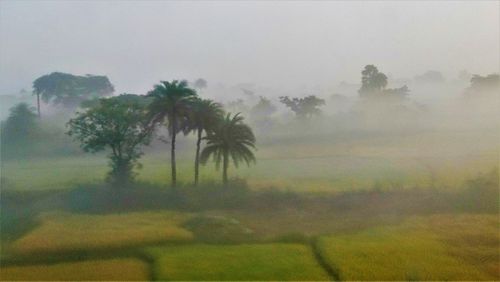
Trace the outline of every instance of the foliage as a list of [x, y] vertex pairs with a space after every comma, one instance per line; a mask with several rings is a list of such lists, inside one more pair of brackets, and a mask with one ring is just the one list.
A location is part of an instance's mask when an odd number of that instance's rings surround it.
[[460, 208], [468, 211], [477, 212], [498, 212], [500, 208], [499, 171], [497, 166], [489, 172], [484, 174], [481, 174], [474, 178], [467, 181], [465, 191], [458, 196], [462, 197], [459, 201]]
[[376, 66], [372, 65], [366, 65], [364, 69], [361, 73], [362, 73], [362, 77], [361, 81], [362, 85], [359, 91], [358, 91], [361, 96], [368, 95], [371, 93], [381, 91], [386, 88], [387, 84], [387, 77], [384, 73], [380, 72]]
[[409, 90], [406, 85], [399, 88], [386, 88], [388, 83], [387, 81], [387, 77], [384, 73], [380, 72], [376, 66], [372, 65], [366, 65], [362, 73], [361, 83], [362, 83], [361, 87], [358, 91], [361, 97], [378, 98], [394, 98], [398, 99], [403, 98], [408, 94]]
[[497, 94], [500, 90], [500, 75], [496, 74], [490, 74], [486, 76], [477, 75], [473, 75], [471, 79], [470, 80], [470, 85], [466, 92], [470, 94], [477, 93], [490, 93]]
[[77, 107], [83, 101], [107, 96], [113, 93], [114, 87], [106, 76], [98, 76], [92, 75], [78, 76], [70, 74], [58, 72], [53, 72], [53, 73], [39, 77], [33, 83], [34, 94], [41, 96], [42, 100], [47, 103], [51, 102], [55, 104], [61, 104], [66, 107]]
[[208, 243], [238, 243], [251, 241], [253, 238], [253, 231], [243, 225], [237, 219], [220, 216], [212, 216], [200, 215], [190, 219], [183, 224], [183, 227], [193, 232], [197, 241]]
[[118, 96], [106, 99], [101, 99], [99, 105], [91, 108], [82, 113], [77, 113], [77, 117], [71, 119], [68, 123], [69, 129], [68, 134], [81, 142], [82, 149], [86, 152], [98, 152], [107, 149], [111, 151], [109, 156], [112, 169], [109, 175], [110, 180], [117, 184], [123, 184], [128, 182], [133, 179], [133, 175], [132, 171], [138, 160], [143, 153], [140, 147], [149, 143], [151, 137], [152, 127], [149, 122], [149, 117], [144, 106], [133, 100], [127, 99], [131, 96]]
[[227, 173], [230, 159], [232, 159], [234, 166], [238, 167], [239, 163], [243, 161], [248, 165], [251, 163], [256, 161], [252, 149], [255, 149], [255, 144], [256, 140], [251, 128], [243, 122], [243, 117], [238, 114], [232, 116], [229, 112], [225, 118], [220, 121], [216, 126], [213, 131], [209, 132], [205, 138], [207, 141], [207, 145], [202, 151], [200, 159], [202, 164], [206, 164], [209, 158], [211, 157], [215, 160], [217, 169], [220, 167], [221, 160], [223, 163], [223, 181], [225, 185], [228, 182]]
[[2, 123], [1, 130], [2, 156], [16, 155], [16, 156], [28, 154], [33, 151], [35, 144], [36, 146], [37, 139], [40, 135], [39, 125], [37, 121], [37, 117], [32, 107], [30, 107], [25, 103], [20, 103], [10, 109], [10, 114], [6, 121]]
[[189, 117], [191, 101], [196, 95], [196, 91], [188, 87], [187, 81], [179, 81], [175, 80], [171, 82], [163, 81], [153, 87], [155, 88], [148, 93], [147, 97], [152, 97], [152, 101], [149, 107], [149, 111], [154, 124], [167, 122], [168, 131], [171, 137], [171, 162], [172, 186], [176, 186], [176, 160], [175, 155], [176, 135], [182, 131], [186, 134], [190, 131], [189, 124]]
[[290, 99], [288, 96], [284, 96], [280, 97], [280, 102], [284, 104], [294, 112], [299, 119], [305, 119], [310, 118], [314, 115], [318, 115], [322, 112], [320, 111], [319, 106], [325, 105], [325, 101], [312, 95], [302, 98], [294, 98]]
[[223, 117], [223, 110], [221, 105], [212, 101], [213, 100], [196, 98], [190, 102], [190, 109], [188, 118], [189, 120], [188, 125], [190, 129], [194, 131], [197, 137], [196, 145], [195, 162], [194, 181], [195, 185], [198, 184], [199, 176], [199, 165], [200, 149], [202, 138], [203, 131], [207, 132], [211, 132], [215, 128], [217, 124]]
[[272, 104], [270, 100], [265, 97], [261, 96], [259, 96], [259, 102], [250, 109], [250, 114], [252, 119], [258, 122], [265, 122], [269, 121], [271, 115], [275, 113], [277, 110], [276, 106]]
[[307, 246], [298, 244], [244, 244], [242, 245], [191, 245], [151, 248], [146, 251], [156, 258], [155, 270], [160, 280], [186, 280], [190, 281], [203, 280], [232, 280], [253, 280], [257, 281], [266, 280], [323, 281], [329, 279], [328, 275], [317, 264], [311, 251]]

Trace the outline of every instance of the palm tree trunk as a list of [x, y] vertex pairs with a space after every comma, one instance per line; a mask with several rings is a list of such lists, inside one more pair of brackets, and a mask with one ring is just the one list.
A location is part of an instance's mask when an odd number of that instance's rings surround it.
[[41, 118], [40, 105], [40, 95], [41, 94], [37, 93], [37, 107], [38, 117]]
[[171, 136], [172, 134], [171, 141], [171, 168], [172, 180], [171, 178], [172, 183], [172, 187], [175, 187], [176, 185], [176, 169], [175, 150], [176, 135], [177, 131], [176, 124], [176, 120], [175, 113], [172, 118], [172, 129]]
[[199, 128], [197, 133], [198, 133], [197, 137], [198, 137], [196, 145], [195, 165], [195, 178], [194, 183], [195, 181], [195, 187], [198, 183], [199, 175], [199, 161], [200, 147], [202, 135], [202, 130], [203, 129]]
[[227, 173], [229, 161], [228, 158], [228, 153], [226, 149], [223, 154], [223, 184], [226, 185], [227, 185], [228, 181], [228, 177]]

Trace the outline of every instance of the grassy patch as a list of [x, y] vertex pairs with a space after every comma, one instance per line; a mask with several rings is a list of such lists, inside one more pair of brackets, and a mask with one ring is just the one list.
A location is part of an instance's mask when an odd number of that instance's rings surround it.
[[496, 280], [500, 280], [500, 232], [500, 221], [497, 215], [485, 214], [473, 214], [453, 215], [449, 214], [447, 215], [439, 215], [430, 217], [428, 225], [431, 231], [437, 234], [439, 238], [447, 244], [448, 252], [454, 256], [459, 258], [471, 264], [489, 274]]
[[[450, 253], [449, 244], [445, 243], [438, 234], [430, 229], [428, 223], [429, 218], [419, 218], [410, 220], [400, 226], [371, 228], [364, 231], [352, 234], [338, 235], [320, 238], [319, 247], [326, 262], [339, 271], [340, 278], [344, 280], [490, 280], [499, 278], [486, 272], [482, 268]], [[489, 252], [498, 251], [498, 246], [489, 246]], [[460, 244], [457, 248], [462, 251], [467, 252]], [[467, 230], [475, 227], [467, 226]], [[463, 232], [457, 228], [456, 232]], [[470, 248], [482, 248], [477, 246]]]
[[45, 213], [40, 216], [40, 226], [14, 242], [11, 247], [11, 251], [18, 254], [66, 252], [71, 251], [82, 251], [105, 248], [119, 248], [132, 245], [137, 245], [167, 241], [187, 241], [193, 238], [191, 232], [178, 226], [188, 218], [188, 214], [169, 212], [141, 212], [134, 213], [103, 215], [85, 215], [65, 213]]
[[317, 264], [311, 251], [307, 246], [298, 244], [261, 244], [259, 245], [192, 245], [157, 248], [151, 248], [146, 251], [156, 257], [155, 270], [159, 280], [328, 280], [329, 278], [322, 268]]
[[201, 242], [214, 243], [234, 243], [251, 241], [254, 237], [254, 232], [240, 223], [240, 222], [232, 218], [221, 216], [210, 216], [200, 215], [187, 221], [183, 226], [193, 232], [197, 240]]
[[136, 259], [112, 259], [108, 260], [100, 260], [77, 262], [62, 263], [46, 265], [12, 266], [2, 267], [0, 280], [5, 281], [97, 281], [144, 281], [149, 279], [149, 274], [148, 265], [141, 261]]

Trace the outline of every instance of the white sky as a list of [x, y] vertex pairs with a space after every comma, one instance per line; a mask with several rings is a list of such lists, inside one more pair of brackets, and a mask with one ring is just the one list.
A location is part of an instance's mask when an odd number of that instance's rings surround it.
[[499, 72], [499, 1], [445, 1], [441, 2], [419, 1], [412, 2], [364, 1], [299, 2], [203, 1], [188, 2], [164, 1], [142, 2], [126, 1], [54, 1], [4, 1], [0, 2], [0, 94], [10, 94], [24, 87], [29, 88], [36, 77], [55, 71], [83, 74], [87, 73], [108, 75], [118, 92], [143, 93], [160, 80], [204, 77], [213, 85], [221, 82], [227, 84], [249, 82], [276, 87], [310, 85], [334, 85], [343, 80], [359, 82], [361, 69], [367, 64], [375, 64], [384, 72], [395, 77], [412, 77], [429, 69], [440, 70], [451, 79], [462, 69], [481, 74]]

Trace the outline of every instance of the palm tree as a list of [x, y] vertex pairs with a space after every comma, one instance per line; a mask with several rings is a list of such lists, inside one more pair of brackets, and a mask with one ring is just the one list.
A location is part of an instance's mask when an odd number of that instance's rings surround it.
[[190, 110], [190, 128], [196, 132], [197, 136], [196, 149], [195, 160], [195, 164], [194, 181], [196, 186], [198, 184], [199, 174], [199, 169], [200, 147], [202, 136], [203, 131], [208, 132], [213, 130], [218, 121], [222, 119], [223, 113], [222, 106], [218, 103], [213, 102], [212, 100], [206, 99], [193, 99]]
[[219, 169], [221, 160], [222, 160], [223, 166], [223, 174], [222, 176], [224, 185], [227, 185], [227, 172], [229, 164], [229, 158], [231, 157], [236, 168], [242, 160], [248, 165], [252, 162], [256, 162], [252, 149], [255, 149], [255, 137], [250, 127], [243, 122], [243, 118], [239, 113], [233, 116], [229, 112], [223, 119], [219, 121], [216, 127], [211, 132], [210, 130], [205, 138], [207, 141], [207, 145], [203, 150], [200, 157], [200, 160], [204, 165], [212, 155], [216, 163], [216, 168]]
[[148, 93], [148, 96], [154, 97], [149, 109], [153, 123], [158, 123], [167, 120], [169, 134], [171, 138], [171, 160], [172, 186], [176, 187], [176, 162], [175, 155], [176, 135], [181, 131], [188, 132], [187, 123], [190, 102], [196, 95], [196, 91], [188, 87], [188, 85], [186, 81], [173, 80], [173, 82], [163, 81], [159, 84], [155, 85], [153, 90]]

